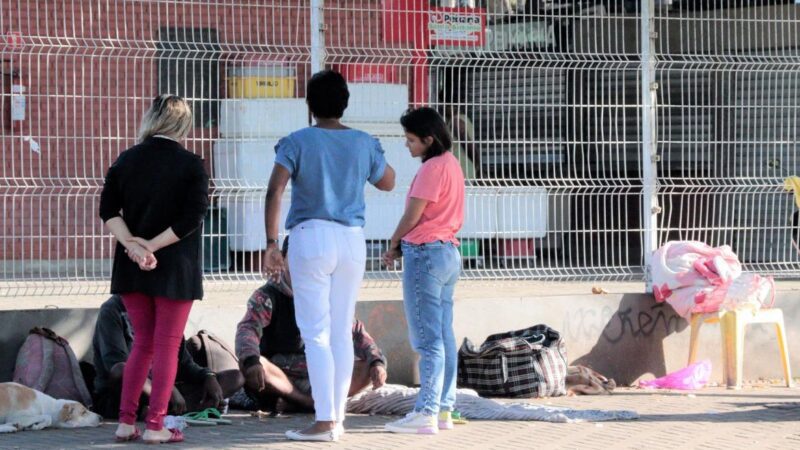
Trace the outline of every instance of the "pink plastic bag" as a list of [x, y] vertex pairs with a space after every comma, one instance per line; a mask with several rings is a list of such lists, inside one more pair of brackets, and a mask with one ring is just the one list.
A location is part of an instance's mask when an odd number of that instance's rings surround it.
[[658, 388], [667, 389], [690, 390], [700, 389], [708, 383], [712, 368], [710, 360], [706, 359], [664, 376], [653, 380], [643, 380], [639, 382], [639, 386], [643, 388]]

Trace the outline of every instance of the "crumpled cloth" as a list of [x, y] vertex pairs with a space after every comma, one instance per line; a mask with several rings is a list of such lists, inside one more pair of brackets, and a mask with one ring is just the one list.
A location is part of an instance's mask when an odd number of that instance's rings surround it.
[[182, 431], [188, 426], [185, 418], [181, 416], [168, 415], [164, 417], [164, 427], [171, 430], [175, 430]]
[[787, 191], [792, 191], [794, 195], [795, 199], [796, 206], [800, 209], [800, 177], [794, 176], [790, 176], [784, 180], [784, 189]]
[[701, 242], [693, 241], [670, 241], [654, 252], [652, 264], [653, 290], [656, 301], [669, 303], [678, 315], [688, 319], [693, 313], [708, 313], [726, 310], [749, 308], [756, 310], [765, 307], [771, 307], [774, 302], [774, 282], [772, 277], [764, 277], [751, 273], [743, 273], [741, 264], [730, 246], [711, 247]]
[[615, 381], [606, 377], [598, 372], [588, 367], [578, 365], [576, 366], [569, 366], [567, 371], [566, 384], [567, 391], [569, 395], [590, 395], [611, 394], [616, 387]]
[[[456, 396], [456, 408], [464, 418], [479, 420], [500, 420], [541, 421], [559, 423], [591, 422], [638, 419], [639, 415], [635, 411], [625, 410], [580, 410], [524, 403], [504, 403], [491, 399], [480, 397], [475, 391], [468, 389], [458, 389]], [[361, 392], [348, 399], [346, 412], [360, 414], [383, 415], [403, 415], [409, 413], [413, 408], [419, 389], [398, 385], [387, 384], [376, 390], [369, 389]]]

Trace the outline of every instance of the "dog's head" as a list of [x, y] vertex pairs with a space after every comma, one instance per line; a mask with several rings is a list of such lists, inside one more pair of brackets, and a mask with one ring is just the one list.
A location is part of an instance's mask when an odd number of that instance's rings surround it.
[[102, 419], [101, 416], [88, 410], [87, 408], [78, 402], [69, 400], [58, 400], [60, 406], [57, 427], [64, 428], [95, 427], [100, 425]]

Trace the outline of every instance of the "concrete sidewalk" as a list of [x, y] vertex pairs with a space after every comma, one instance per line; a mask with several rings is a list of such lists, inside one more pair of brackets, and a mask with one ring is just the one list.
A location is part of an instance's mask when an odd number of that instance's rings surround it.
[[[566, 397], [530, 401], [534, 403], [583, 409], [625, 409], [638, 411], [640, 420], [620, 422], [561, 424], [526, 422], [474, 421], [433, 437], [388, 434], [383, 432], [382, 425], [392, 418], [380, 416], [349, 416], [347, 423], [348, 433], [336, 444], [288, 442], [283, 436], [285, 429], [305, 426], [312, 418], [306, 415], [259, 420], [240, 413], [232, 414], [233, 426], [197, 427], [188, 429], [186, 443], [164, 447], [172, 449], [254, 449], [259, 448], [292, 449], [321, 448], [365, 449], [447, 448], [460, 449], [600, 449], [734, 448], [783, 449], [800, 448], [800, 388], [750, 387], [739, 391], [716, 388], [709, 388], [691, 393], [621, 389], [612, 396]], [[0, 446], [3, 450], [18, 449], [125, 449], [152, 448], [141, 444], [118, 444], [113, 441], [114, 424], [107, 424], [95, 429], [65, 430], [51, 430], [0, 435]]]

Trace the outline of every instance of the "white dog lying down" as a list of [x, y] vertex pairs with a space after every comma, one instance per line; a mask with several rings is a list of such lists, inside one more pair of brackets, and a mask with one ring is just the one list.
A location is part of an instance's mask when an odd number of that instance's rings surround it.
[[70, 400], [58, 400], [46, 394], [16, 383], [0, 383], [0, 433], [8, 433], [23, 430], [39, 430], [49, 427], [65, 428], [94, 427], [99, 426], [102, 417], [90, 411], [80, 403]]

